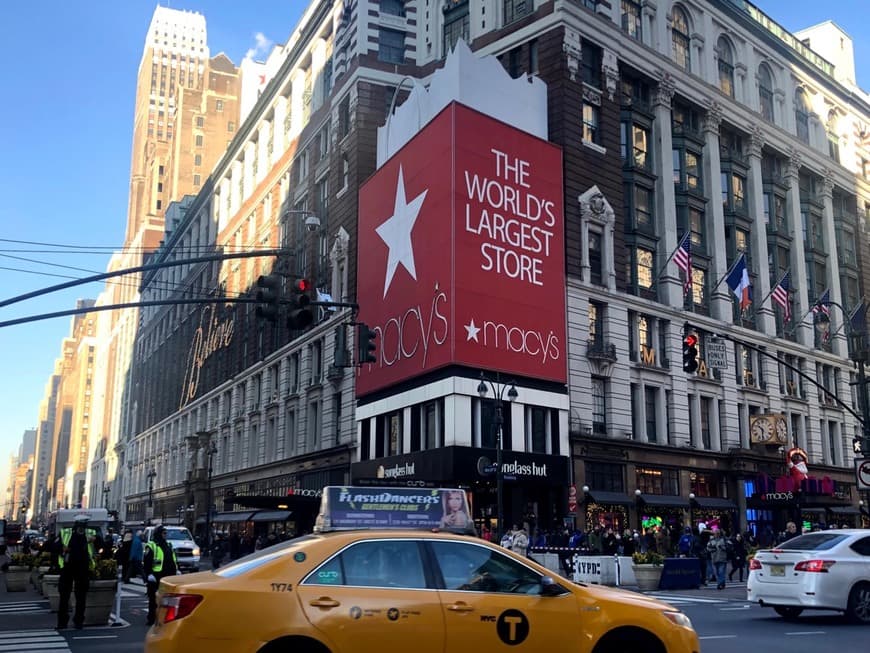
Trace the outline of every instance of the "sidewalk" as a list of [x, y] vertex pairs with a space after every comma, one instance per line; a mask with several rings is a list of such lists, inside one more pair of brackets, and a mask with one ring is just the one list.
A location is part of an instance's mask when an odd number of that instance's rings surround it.
[[0, 631], [40, 629], [51, 629], [55, 627], [57, 618], [55, 614], [50, 612], [48, 600], [36, 591], [32, 585], [28, 584], [24, 592], [6, 592], [5, 573], [0, 572], [0, 618]]

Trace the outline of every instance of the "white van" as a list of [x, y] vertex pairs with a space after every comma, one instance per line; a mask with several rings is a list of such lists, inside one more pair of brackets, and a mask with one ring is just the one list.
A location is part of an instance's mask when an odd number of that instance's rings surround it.
[[[165, 535], [166, 539], [175, 550], [178, 566], [180, 570], [184, 571], [199, 572], [200, 550], [199, 546], [195, 542], [192, 535], [186, 527], [165, 525], [164, 527], [166, 531]], [[153, 533], [157, 526], [150, 526], [145, 529], [144, 536], [146, 542], [150, 542], [153, 538]]]

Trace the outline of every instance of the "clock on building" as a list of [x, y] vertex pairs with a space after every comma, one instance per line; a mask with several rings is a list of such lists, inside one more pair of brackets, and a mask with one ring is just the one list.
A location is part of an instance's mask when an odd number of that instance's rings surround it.
[[752, 443], [765, 444], [787, 444], [788, 440], [788, 432], [787, 423], [784, 415], [776, 414], [762, 414], [750, 416], [750, 438]]

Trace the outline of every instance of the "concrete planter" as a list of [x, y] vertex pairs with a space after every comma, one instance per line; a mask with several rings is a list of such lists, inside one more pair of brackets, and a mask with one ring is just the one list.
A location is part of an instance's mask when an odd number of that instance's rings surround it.
[[42, 582], [42, 593], [49, 601], [51, 612], [57, 612], [59, 605], [59, 591], [58, 586], [59, 578], [59, 574], [50, 574], [46, 573], [43, 577]]
[[114, 603], [117, 587], [117, 580], [90, 580], [89, 589], [87, 594], [84, 618], [85, 625], [107, 625]]
[[636, 564], [632, 566], [638, 588], [642, 591], [657, 590], [659, 586], [663, 568], [661, 565], [644, 564], [638, 565]]
[[6, 588], [8, 592], [12, 592], [25, 591], [30, 577], [30, 568], [23, 566], [9, 566], [5, 574]]

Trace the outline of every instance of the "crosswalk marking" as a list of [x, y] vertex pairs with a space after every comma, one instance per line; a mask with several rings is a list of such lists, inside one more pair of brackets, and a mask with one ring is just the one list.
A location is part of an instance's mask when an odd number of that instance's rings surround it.
[[681, 603], [716, 604], [728, 603], [728, 599], [717, 599], [688, 596], [673, 595], [664, 593], [647, 593], [647, 595], [666, 602], [674, 604]]
[[6, 631], [0, 632], [0, 652], [27, 651], [46, 651], [70, 653], [70, 649], [65, 638], [53, 630], [27, 630], [23, 631]]
[[36, 614], [45, 613], [49, 612], [49, 606], [48, 601], [30, 601], [10, 602], [0, 603], [0, 615], [5, 614], [25, 613]]

